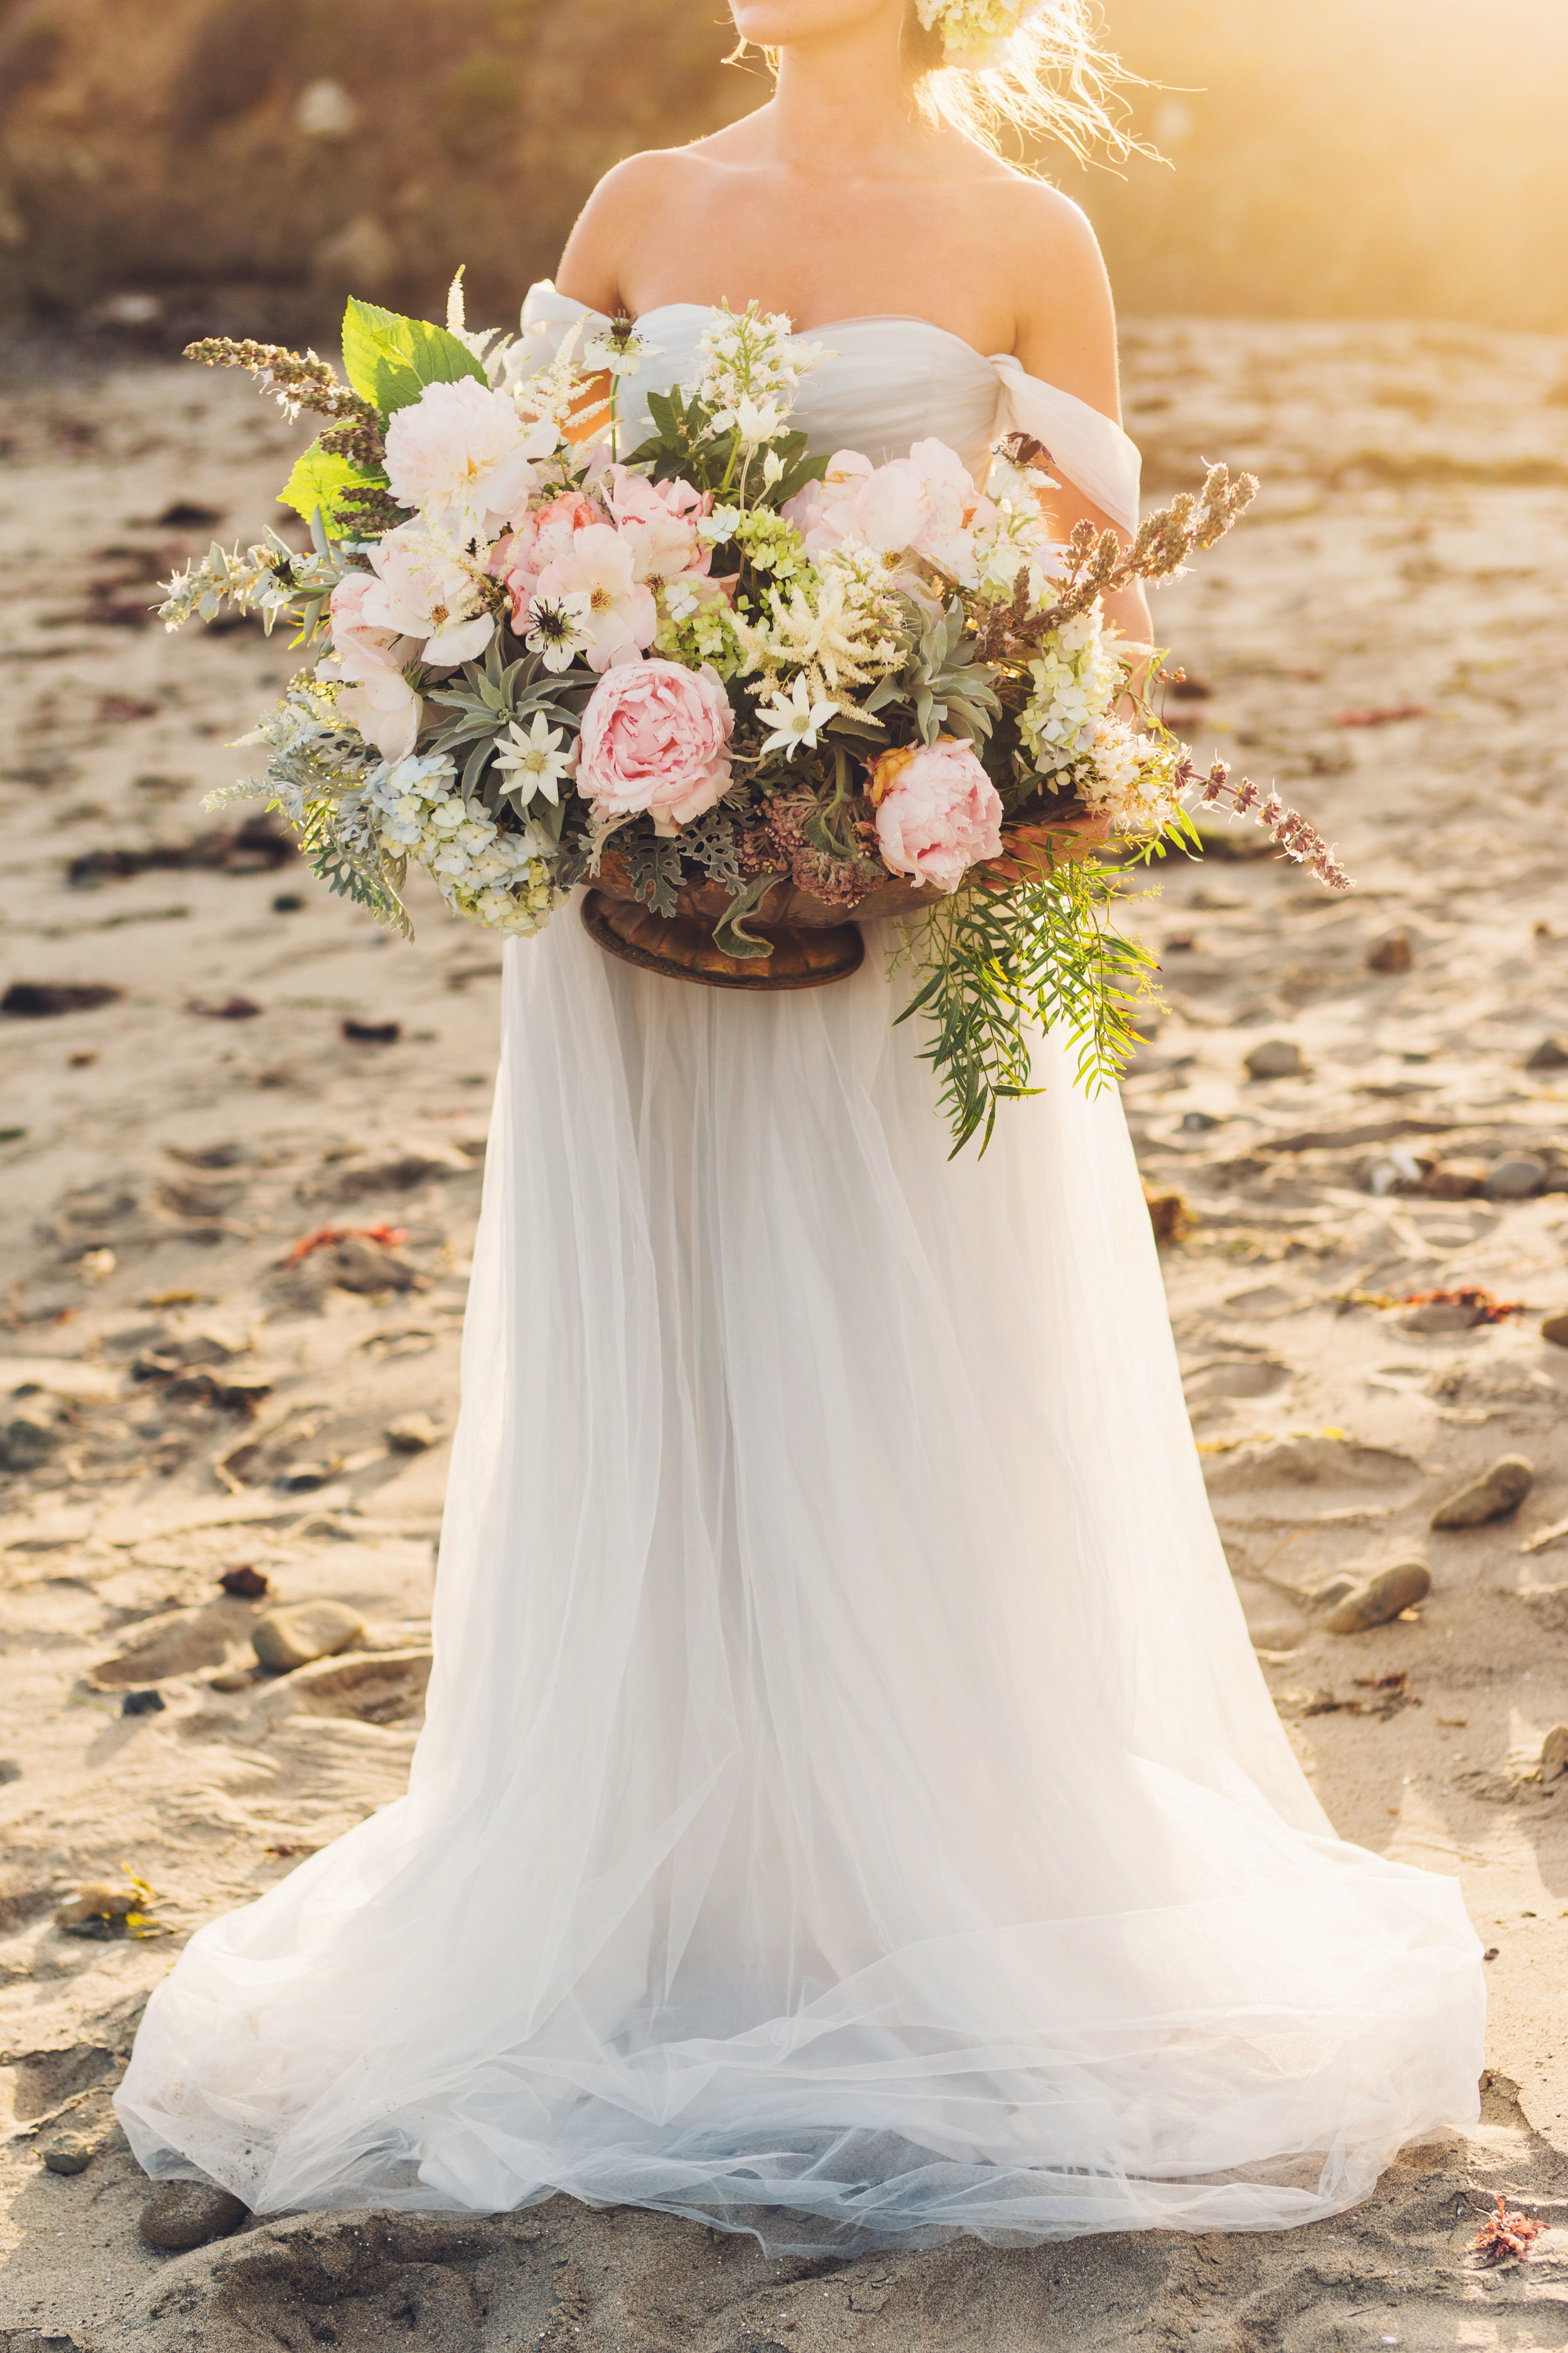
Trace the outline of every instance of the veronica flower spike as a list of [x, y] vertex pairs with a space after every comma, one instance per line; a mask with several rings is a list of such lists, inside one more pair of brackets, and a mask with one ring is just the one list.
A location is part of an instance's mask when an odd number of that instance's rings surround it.
[[764, 754], [782, 748], [790, 758], [799, 747], [816, 748], [818, 732], [840, 707], [829, 699], [813, 701], [805, 677], [797, 675], [789, 695], [777, 689], [768, 702], [759, 707], [758, 716], [775, 729], [761, 747]]

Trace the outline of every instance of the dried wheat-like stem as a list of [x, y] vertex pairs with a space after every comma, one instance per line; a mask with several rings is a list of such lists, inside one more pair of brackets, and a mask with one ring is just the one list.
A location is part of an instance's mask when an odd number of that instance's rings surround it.
[[[1250, 815], [1266, 828], [1289, 859], [1303, 865], [1332, 890], [1346, 891], [1352, 887], [1351, 879], [1331, 848], [1300, 812], [1286, 806], [1274, 789], [1267, 793], [1247, 777], [1232, 785], [1227, 764], [1216, 758], [1209, 771], [1197, 804], [1205, 809], [1227, 806], [1237, 816]], [[1177, 779], [1186, 785], [1196, 781], [1197, 770], [1184, 761]]]

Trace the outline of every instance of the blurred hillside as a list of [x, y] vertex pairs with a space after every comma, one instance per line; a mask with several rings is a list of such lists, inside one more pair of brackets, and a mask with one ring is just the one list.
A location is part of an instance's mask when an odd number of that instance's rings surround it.
[[[605, 166], [637, 146], [684, 140], [755, 104], [766, 85], [720, 62], [729, 37], [721, 0], [0, 0], [0, 313], [74, 319], [110, 298], [115, 317], [166, 339], [206, 327], [304, 332], [345, 290], [428, 309], [465, 259], [474, 317], [504, 318], [530, 279], [550, 269], [582, 196]], [[1107, 0], [1110, 35], [1133, 68], [1163, 88], [1134, 91], [1134, 119], [1170, 160], [1088, 172], [1045, 158], [1100, 226], [1124, 309], [1254, 315], [1445, 317], [1532, 330], [1568, 328], [1568, 280], [1559, 254], [1568, 185], [1559, 95], [1568, 84], [1568, 4], [1556, 0]]]

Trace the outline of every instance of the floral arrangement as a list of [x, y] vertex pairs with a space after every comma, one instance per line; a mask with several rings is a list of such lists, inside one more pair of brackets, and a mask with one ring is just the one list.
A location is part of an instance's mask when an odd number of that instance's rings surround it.
[[[1346, 879], [1306, 821], [1216, 765], [1205, 781], [1152, 711], [1147, 650], [1122, 647], [1103, 619], [1103, 596], [1131, 580], [1169, 577], [1228, 529], [1257, 485], [1223, 469], [1144, 522], [1130, 549], [1083, 523], [1056, 545], [1042, 517], [1043, 451], [1020, 437], [999, 448], [984, 490], [938, 440], [879, 467], [852, 451], [813, 457], [789, 420], [800, 377], [823, 356], [778, 315], [712, 313], [696, 382], [647, 395], [650, 437], [622, 453], [621, 386], [660, 354], [625, 321], [595, 336], [575, 329], [547, 367], [529, 341], [468, 333], [457, 285], [445, 329], [351, 300], [344, 321], [345, 385], [317, 355], [219, 338], [190, 346], [193, 358], [250, 369], [291, 414], [309, 407], [327, 421], [279, 494], [310, 527], [305, 553], [274, 533], [248, 550], [213, 551], [167, 585], [167, 626], [232, 605], [290, 625], [310, 659], [247, 743], [266, 748], [265, 775], [232, 791], [261, 793], [290, 823], [317, 877], [405, 932], [405, 874], [421, 865], [459, 915], [512, 935], [537, 933], [614, 848], [648, 908], [672, 918], [683, 889], [717, 882], [728, 897], [714, 939], [734, 959], [767, 956], [772, 943], [747, 922], [782, 880], [844, 915], [898, 877], [922, 888], [904, 938], [917, 975], [904, 1017], [920, 1016], [958, 1147], [1029, 1086], [1030, 1026], [1065, 1026], [1091, 1086], [1122, 1067], [1151, 960], [1110, 921], [1121, 868], [1170, 844], [1198, 847], [1190, 800], [1254, 810], [1290, 855], [1338, 886]], [[1049, 828], [1089, 815], [1113, 838], [1104, 857], [1068, 858]]]

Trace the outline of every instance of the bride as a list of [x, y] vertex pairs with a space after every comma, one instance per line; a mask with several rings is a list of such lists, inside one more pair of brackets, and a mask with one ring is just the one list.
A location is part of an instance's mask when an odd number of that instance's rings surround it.
[[[952, 1160], [880, 927], [854, 978], [809, 992], [749, 994], [679, 984], [609, 959], [567, 915], [539, 943], [507, 948], [504, 1037], [436, 1604], [436, 1673], [408, 1791], [249, 1907], [201, 1931], [153, 2000], [117, 2105], [150, 2173], [211, 2175], [258, 2211], [348, 2205], [507, 2211], [563, 2191], [751, 2231], [771, 2253], [926, 2244], [963, 2232], [1002, 2244], [1125, 2228], [1261, 2229], [1312, 2221], [1360, 2200], [1402, 2143], [1475, 2117], [1483, 2008], [1479, 1951], [1454, 1884], [1338, 1841], [1295, 1762], [1251, 1653], [1186, 1424], [1155, 1252], [1117, 1098], [1083, 1094], [1057, 1040], [1037, 1041], [1037, 1097], [1005, 1106], [989, 1152]], [[739, 33], [776, 51], [776, 95], [720, 136], [613, 171], [523, 314], [542, 366], [584, 314], [632, 314], [670, 382], [690, 370], [708, 305], [757, 300], [826, 348], [795, 411], [817, 448], [889, 458], [934, 434], [983, 474], [989, 442], [1025, 430], [1049, 451], [1054, 520], [1135, 527], [1137, 454], [1119, 427], [1110, 301], [1090, 229], [1068, 201], [1001, 163], [981, 132], [984, 104], [1076, 138], [1108, 127], [1081, 0], [732, 0]], [[1135, 643], [1150, 635], [1140, 597], [1114, 616]]]

